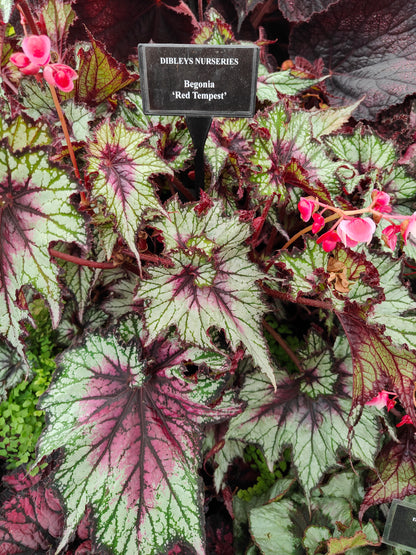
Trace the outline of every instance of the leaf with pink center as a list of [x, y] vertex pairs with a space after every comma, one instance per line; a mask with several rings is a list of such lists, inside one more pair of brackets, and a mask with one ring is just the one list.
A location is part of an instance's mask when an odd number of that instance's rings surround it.
[[[304, 192], [318, 197], [325, 202], [332, 203], [331, 194], [339, 194], [340, 189], [336, 174], [339, 164], [332, 161], [328, 156], [324, 148], [312, 134], [311, 114], [307, 111], [297, 110], [290, 111], [282, 101], [257, 116], [255, 129], [256, 133], [254, 145], [255, 155], [251, 157], [252, 164], [258, 167], [249, 180], [258, 185], [259, 195], [268, 196], [277, 192], [283, 199], [287, 198], [287, 187], [291, 185], [301, 187]], [[268, 136], [264, 137], [262, 133], [262, 129], [268, 130]]]
[[62, 508], [56, 493], [41, 480], [42, 474], [35, 477], [27, 476], [24, 471], [3, 477], [7, 488], [6, 497], [0, 507], [0, 555], [12, 555], [26, 553], [48, 553], [51, 547], [57, 547], [63, 528], [63, 515]]
[[[62, 495], [65, 507], [66, 525], [60, 547], [65, 545], [82, 517], [87, 506], [92, 506], [97, 543], [113, 552], [134, 555], [158, 554], [175, 541], [182, 540], [190, 544], [197, 553], [203, 553], [203, 499], [198, 467], [201, 463], [200, 440], [201, 426], [231, 417], [240, 410], [228, 394], [222, 394], [222, 382], [199, 374], [196, 380], [184, 378], [185, 363], [197, 356], [195, 349], [188, 350], [178, 341], [169, 342], [160, 338], [142, 351], [137, 341], [122, 345], [114, 336], [88, 335], [83, 345], [65, 352], [61, 359], [58, 374], [40, 403], [47, 416], [47, 426], [39, 444], [39, 458], [64, 447], [62, 462], [53, 477]], [[204, 356], [204, 364], [209, 367], [209, 356]], [[214, 353], [214, 363], [218, 365], [218, 356]]]
[[0, 235], [2, 239], [0, 253], [0, 331], [14, 347], [21, 348], [19, 340], [21, 320], [28, 317], [24, 300], [16, 298], [24, 285], [30, 285], [44, 296], [49, 305], [53, 324], [58, 325], [61, 308], [60, 304], [61, 292], [56, 278], [57, 268], [51, 261], [48, 249], [50, 243], [59, 240], [70, 242], [86, 243], [86, 238], [83, 218], [75, 211], [70, 202], [71, 195], [76, 192], [76, 184], [70, 181], [64, 172], [50, 166], [44, 152], [28, 153], [16, 158], [4, 148], [0, 152]]
[[169, 174], [173, 172], [166, 164], [146, 142], [148, 135], [135, 129], [127, 128], [121, 119], [114, 124], [106, 121], [97, 129], [94, 140], [88, 145], [88, 171], [97, 173], [93, 186], [93, 195], [97, 197], [101, 196], [105, 199], [108, 211], [115, 217], [119, 231], [135, 255], [140, 259], [136, 244], [136, 237], [139, 226], [146, 211], [150, 209], [160, 213], [164, 211], [155, 193], [154, 188], [149, 179], [152, 175], [160, 173]]
[[163, 232], [166, 253], [172, 261], [172, 267], [148, 267], [150, 278], [140, 284], [137, 296], [146, 299], [145, 314], [146, 326], [153, 338], [174, 325], [183, 340], [205, 348], [213, 348], [209, 332], [213, 328], [222, 329], [234, 350], [242, 344], [257, 366], [274, 382], [274, 371], [262, 331], [262, 317], [268, 310], [262, 298], [256, 281], [265, 277], [248, 258], [249, 248], [243, 243], [251, 234], [250, 226], [234, 217], [224, 217], [222, 203], [216, 201], [206, 214], [199, 216], [192, 205], [182, 206], [176, 201], [172, 201], [165, 207], [171, 216], [153, 224]]

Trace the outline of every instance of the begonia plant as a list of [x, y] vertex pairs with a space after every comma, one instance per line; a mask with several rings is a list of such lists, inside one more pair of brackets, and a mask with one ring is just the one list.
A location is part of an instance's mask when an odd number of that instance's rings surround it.
[[[71, 0], [0, 0], [0, 371], [2, 491], [0, 506], [0, 555], [58, 553], [75, 555], [233, 554], [396, 553], [381, 541], [390, 501], [416, 496], [416, 278], [416, 140], [415, 1], [211, 0]], [[248, 118], [214, 118], [205, 144], [203, 188], [195, 185], [195, 150], [184, 116], [147, 115], [143, 109], [137, 45], [146, 41], [219, 45], [254, 43], [259, 47], [255, 116]], [[42, 358], [32, 350], [40, 313], [48, 315], [47, 347], [48, 369], [40, 386], [36, 381]], [[21, 453], [28, 438], [16, 439], [26, 420], [39, 436], [35, 452]], [[11, 474], [17, 451], [20, 466]]]

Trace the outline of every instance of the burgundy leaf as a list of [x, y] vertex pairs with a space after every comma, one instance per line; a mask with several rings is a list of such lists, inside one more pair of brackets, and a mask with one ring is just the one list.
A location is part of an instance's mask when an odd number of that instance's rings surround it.
[[358, 118], [372, 118], [382, 109], [401, 102], [406, 96], [416, 91], [416, 44], [414, 40], [414, 32], [416, 25], [415, 1], [402, 0], [370, 0], [366, 2], [359, 0], [343, 0], [332, 6], [325, 12], [314, 16], [309, 23], [304, 23], [294, 28], [291, 38], [289, 51], [291, 57], [302, 56], [312, 61], [322, 57], [332, 77], [327, 82], [327, 90], [334, 95], [334, 101], [344, 104], [366, 96], [357, 109], [356, 114]]
[[10, 476], [6, 476], [3, 480], [9, 485], [10, 494], [1, 506], [0, 513], [0, 555], [11, 555], [23, 553], [49, 553], [49, 549], [58, 545], [63, 528], [63, 512], [55, 493], [42, 482], [40, 474], [35, 477], [28, 476], [23, 472]]
[[80, 23], [76, 25], [75, 38], [85, 38], [83, 28], [84, 24], [95, 38], [101, 41], [113, 55], [122, 60], [126, 60], [129, 54], [136, 53], [138, 43], [148, 42], [152, 40], [157, 43], [169, 42], [178, 43], [189, 43], [193, 34], [196, 30], [197, 22], [190, 8], [181, 0], [77, 0], [73, 7], [79, 18]]
[[308, 21], [313, 15], [324, 11], [334, 4], [340, 1], [338, 0], [279, 0], [279, 8], [285, 17], [287, 19], [291, 22], [300, 23], [298, 22]]
[[407, 496], [416, 494], [416, 445], [414, 439], [414, 427], [409, 427], [404, 433], [401, 442], [391, 441], [386, 445], [380, 453], [376, 461], [377, 473], [373, 472], [370, 479], [370, 486], [367, 491], [361, 506], [359, 515], [361, 519], [364, 514], [369, 507], [376, 504], [388, 503], [395, 499], [402, 499]]

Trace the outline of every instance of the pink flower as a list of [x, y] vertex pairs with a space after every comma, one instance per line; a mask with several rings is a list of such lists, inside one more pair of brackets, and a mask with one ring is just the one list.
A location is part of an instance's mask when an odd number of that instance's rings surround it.
[[401, 420], [396, 426], [396, 427], [400, 427], [406, 424], [412, 424], [413, 426], [413, 422], [410, 416], [406, 414], [406, 415], [403, 416]]
[[317, 240], [317, 244], [322, 244], [322, 247], [325, 252], [331, 252], [339, 241], [340, 239], [336, 231], [334, 230], [329, 230], [329, 231], [320, 236]]
[[[398, 396], [393, 393], [383, 390], [378, 394], [378, 395], [365, 403], [365, 405], [372, 406], [376, 406], [376, 408], [381, 409], [385, 407], [389, 410], [395, 405], [395, 398]], [[389, 396], [390, 394], [395, 396], [392, 400]]]
[[23, 74], [28, 75], [33, 75], [38, 73], [40, 69], [40, 66], [31, 62], [29, 58], [22, 52], [18, 52], [10, 56], [10, 60], [14, 65], [18, 67]]
[[325, 225], [325, 221], [322, 215], [317, 213], [313, 213], [312, 216], [314, 223], [312, 226], [312, 233], [316, 233], [320, 231], [324, 226]]
[[312, 214], [316, 208], [317, 204], [315, 200], [311, 197], [304, 197], [306, 198], [301, 198], [299, 202], [298, 203], [298, 209], [301, 215], [302, 220], [306, 222], [311, 218]]
[[400, 232], [400, 226], [398, 225], [390, 225], [386, 227], [386, 228], [382, 230], [382, 238], [387, 246], [393, 250], [395, 249], [397, 242], [397, 233]]
[[376, 226], [374, 222], [371, 218], [366, 217], [364, 218], [359, 218], [343, 219], [338, 226], [337, 229], [338, 234], [341, 240], [346, 247], [352, 247], [361, 242], [365, 242], [368, 244], [372, 239]]
[[32, 35], [24, 38], [22, 44], [22, 48], [24, 53], [29, 59], [31, 63], [41, 66], [45, 65], [49, 62], [50, 58], [50, 51], [51, 45], [49, 37], [45, 35]]
[[27, 75], [38, 73], [41, 67], [43, 67], [43, 75], [45, 79], [50, 85], [55, 86], [64, 92], [68, 92], [74, 89], [73, 80], [77, 78], [77, 73], [71, 68], [64, 64], [49, 64], [51, 43], [49, 38], [45, 35], [32, 35], [24, 38], [22, 43], [23, 53], [17, 53], [12, 55], [10, 59], [20, 70], [23, 73]]
[[401, 226], [401, 230], [405, 245], [407, 243], [407, 239], [409, 234], [413, 234], [416, 238], [416, 212], [414, 213], [413, 213], [411, 217], [403, 222]]
[[390, 196], [389, 194], [382, 191], [373, 191], [372, 195], [373, 201], [375, 201], [373, 208], [378, 211], [386, 213], [391, 213], [392, 209], [390, 205]]
[[50, 64], [45, 66], [43, 73], [45, 80], [50, 84], [57, 87], [64, 92], [68, 92], [74, 89], [74, 85], [73, 80], [78, 77], [76, 72], [70, 67], [64, 64]]

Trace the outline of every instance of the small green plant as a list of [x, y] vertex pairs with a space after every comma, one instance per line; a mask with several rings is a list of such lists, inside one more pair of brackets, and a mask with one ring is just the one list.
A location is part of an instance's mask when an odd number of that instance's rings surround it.
[[273, 484], [285, 474], [288, 468], [287, 460], [290, 455], [288, 450], [285, 451], [284, 456], [274, 467], [272, 472], [271, 472], [261, 451], [253, 445], [248, 445], [244, 452], [244, 459], [246, 463], [250, 464], [251, 468], [259, 473], [256, 483], [252, 486], [246, 489], [240, 489], [237, 494], [239, 498], [249, 502], [252, 498], [268, 491]]
[[39, 398], [47, 388], [50, 382], [52, 374], [56, 367], [54, 360], [54, 335], [48, 310], [42, 301], [38, 299], [33, 304], [33, 314], [37, 328], [28, 325], [29, 336], [28, 341], [29, 348], [27, 356], [33, 370], [33, 380], [24, 379], [9, 392], [7, 399], [0, 404], [0, 456], [6, 458], [6, 469], [15, 469], [22, 464], [33, 463], [36, 444], [45, 422], [44, 411], [36, 409]]

